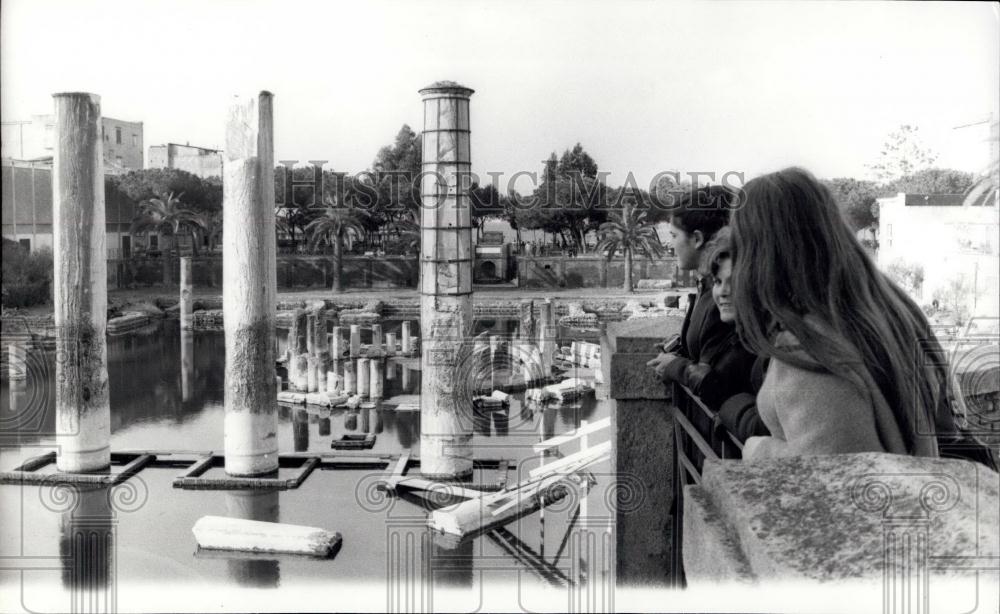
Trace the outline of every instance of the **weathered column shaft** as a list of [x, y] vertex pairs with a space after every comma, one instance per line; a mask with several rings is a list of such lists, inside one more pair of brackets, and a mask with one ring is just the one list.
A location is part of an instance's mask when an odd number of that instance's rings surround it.
[[378, 324], [373, 324], [371, 329], [372, 331], [372, 338], [370, 355], [378, 355], [383, 352], [382, 341], [382, 327]]
[[258, 475], [276, 471], [278, 467], [276, 396], [274, 368], [276, 285], [276, 251], [273, 173], [273, 96], [262, 91], [256, 98], [234, 104], [230, 109], [226, 129], [225, 163], [224, 167], [223, 302], [226, 354], [224, 405], [225, 409], [225, 471], [231, 475]]
[[192, 286], [192, 262], [191, 257], [185, 256], [180, 258], [180, 282], [179, 286], [180, 290], [179, 304], [180, 310], [180, 326], [181, 330], [190, 330], [192, 322], [192, 309], [193, 305]]
[[396, 333], [386, 333], [385, 340], [385, 351], [387, 356], [394, 356], [396, 353]]
[[100, 134], [101, 109], [99, 96], [83, 93], [55, 94], [55, 128], [53, 172], [54, 322], [57, 332], [57, 355], [64, 357], [56, 362], [56, 442], [59, 449], [56, 466], [63, 472], [105, 471], [110, 465], [110, 414], [106, 338], [107, 290], [105, 205], [102, 142]]
[[445, 479], [471, 475], [472, 470], [472, 408], [466, 395], [457, 394], [465, 383], [463, 375], [469, 355], [472, 326], [472, 238], [471, 211], [468, 193], [470, 170], [469, 98], [473, 90], [451, 82], [438, 82], [420, 91], [424, 104], [424, 115], [421, 196], [421, 259], [420, 264], [421, 326], [421, 474]]

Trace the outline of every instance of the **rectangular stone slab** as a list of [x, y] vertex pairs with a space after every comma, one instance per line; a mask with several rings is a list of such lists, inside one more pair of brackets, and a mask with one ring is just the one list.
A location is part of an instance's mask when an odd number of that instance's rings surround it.
[[192, 529], [198, 544], [201, 548], [238, 551], [300, 554], [328, 557], [340, 543], [342, 539], [339, 533], [313, 527], [213, 516], [204, 516], [197, 521]]

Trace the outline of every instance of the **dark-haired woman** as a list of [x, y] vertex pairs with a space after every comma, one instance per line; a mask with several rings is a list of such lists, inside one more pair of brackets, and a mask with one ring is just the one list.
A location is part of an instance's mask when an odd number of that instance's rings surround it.
[[938, 344], [922, 311], [904, 292], [877, 269], [842, 218], [831, 191], [801, 168], [790, 168], [748, 181], [732, 217], [734, 268], [733, 298], [739, 335], [750, 350], [770, 359], [764, 382], [757, 396], [757, 411], [772, 435], [747, 439], [744, 459], [871, 451], [939, 457], [939, 439], [948, 446], [963, 439], [952, 408], [955, 393]]

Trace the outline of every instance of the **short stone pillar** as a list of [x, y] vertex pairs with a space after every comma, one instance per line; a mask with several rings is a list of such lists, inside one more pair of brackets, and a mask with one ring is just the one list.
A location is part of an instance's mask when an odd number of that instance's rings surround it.
[[350, 358], [357, 359], [361, 354], [361, 346], [360, 325], [350, 325]]
[[342, 388], [342, 378], [338, 373], [340, 366], [340, 361], [332, 361], [329, 369], [326, 373], [326, 392], [331, 395], [336, 393]]
[[408, 355], [413, 351], [412, 344], [412, 338], [411, 321], [403, 321], [401, 325], [401, 352], [404, 356]]
[[317, 315], [315, 311], [309, 311], [307, 314], [306, 339], [306, 352], [313, 355], [317, 350], [316, 344], [317, 328]]
[[397, 350], [396, 341], [396, 333], [386, 333], [385, 342], [385, 350], [386, 356], [394, 356]]
[[332, 330], [331, 341], [331, 356], [336, 360], [340, 360], [344, 358], [345, 349], [343, 331], [342, 327], [338, 326], [334, 326]]
[[532, 300], [527, 300], [520, 303], [519, 309], [520, 313], [519, 317], [520, 323], [519, 334], [519, 338], [524, 341], [534, 341], [535, 331], [534, 309], [534, 304]]
[[369, 355], [377, 356], [382, 354], [383, 350], [382, 327], [378, 324], [373, 324], [371, 328], [372, 336], [371, 347], [370, 345]]
[[369, 369], [370, 373], [370, 378], [369, 397], [372, 399], [380, 399], [383, 397], [384, 375], [384, 360], [380, 358], [369, 359], [370, 365]]
[[317, 357], [311, 354], [307, 355], [307, 365], [306, 369], [307, 377], [307, 386], [306, 390], [311, 393], [319, 391], [319, 361]]
[[343, 361], [343, 382], [344, 394], [348, 395], [352, 395], [356, 394], [356, 386], [355, 363], [353, 360], [347, 359]]
[[192, 309], [193, 305], [192, 282], [192, 259], [188, 256], [184, 256], [180, 258], [180, 281], [179, 290], [180, 326], [181, 330], [191, 330], [192, 326]]
[[357, 394], [363, 397], [369, 396], [370, 388], [370, 370], [369, 359], [365, 358], [358, 358], [356, 362], [357, 374]]
[[[85, 93], [55, 94], [55, 123], [53, 169], [53, 233], [54, 263], [53, 286], [57, 354], [65, 358], [56, 361], [55, 391], [57, 467], [61, 472], [92, 472], [108, 470], [110, 463], [110, 414], [106, 340], [107, 292], [105, 203], [102, 153], [100, 97]], [[273, 374], [273, 359], [269, 379]]]
[[225, 469], [228, 475], [251, 476], [275, 472], [278, 468], [276, 395], [274, 375], [275, 355], [276, 255], [273, 171], [273, 96], [262, 91], [258, 97], [234, 104], [230, 109], [227, 123], [223, 185], [224, 200], [223, 209], [223, 303], [226, 351], [224, 404], [225, 408]]

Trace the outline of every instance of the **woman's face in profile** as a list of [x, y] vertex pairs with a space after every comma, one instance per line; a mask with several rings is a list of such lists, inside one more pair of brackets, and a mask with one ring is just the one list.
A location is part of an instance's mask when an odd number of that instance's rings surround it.
[[720, 320], [724, 322], [730, 323], [735, 321], [735, 311], [731, 299], [731, 288], [732, 258], [727, 258], [718, 262], [718, 269], [714, 277], [712, 291], [713, 298], [719, 310]]

